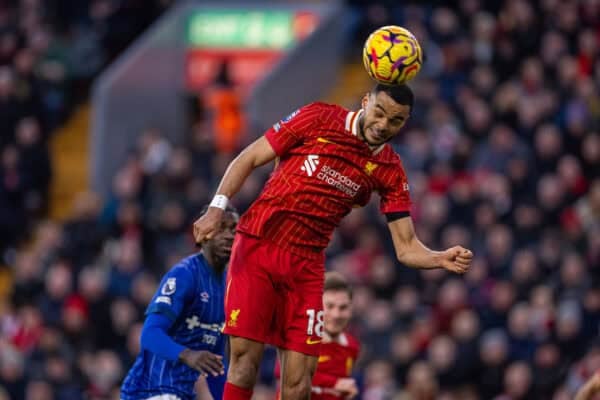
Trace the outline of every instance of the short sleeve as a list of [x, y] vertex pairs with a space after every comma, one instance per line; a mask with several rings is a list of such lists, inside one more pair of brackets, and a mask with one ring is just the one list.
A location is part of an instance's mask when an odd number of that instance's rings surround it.
[[278, 156], [282, 156], [305, 139], [312, 129], [318, 125], [320, 121], [319, 117], [321, 112], [321, 108], [317, 103], [312, 103], [301, 108], [293, 112], [289, 115], [275, 124], [265, 133], [265, 137], [271, 145]]
[[146, 311], [146, 315], [153, 313], [159, 313], [169, 318], [170, 320], [175, 321], [182, 311], [186, 302], [194, 296], [194, 278], [189, 270], [181, 266], [174, 266], [163, 278]]
[[380, 211], [384, 214], [409, 212], [411, 207], [411, 202], [408, 181], [403, 166], [398, 158], [398, 161], [386, 175], [383, 181], [383, 187], [380, 191], [381, 198]]

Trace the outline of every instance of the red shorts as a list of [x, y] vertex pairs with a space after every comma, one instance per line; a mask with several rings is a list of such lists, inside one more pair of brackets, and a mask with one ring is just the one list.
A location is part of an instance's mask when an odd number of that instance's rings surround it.
[[227, 275], [227, 286], [225, 300], [226, 323], [224, 331], [228, 335], [238, 336], [313, 356], [318, 356], [323, 329], [322, 296], [323, 292], [324, 266], [322, 261], [307, 259], [296, 255], [283, 248], [264, 240], [238, 232], [235, 239]]

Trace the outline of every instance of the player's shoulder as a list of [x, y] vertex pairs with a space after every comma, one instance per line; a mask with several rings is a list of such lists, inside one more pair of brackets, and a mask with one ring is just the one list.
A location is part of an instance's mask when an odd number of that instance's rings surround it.
[[344, 332], [343, 334], [345, 338], [346, 343], [346, 347], [350, 348], [357, 351], [357, 353], [360, 348], [360, 343], [358, 339], [354, 336], [348, 332]]
[[173, 265], [169, 271], [170, 274], [188, 276], [186, 277], [195, 276], [198, 271], [203, 268], [203, 264], [205, 263], [205, 259], [202, 253], [197, 253], [183, 258]]
[[307, 104], [303, 109], [309, 110], [311, 112], [316, 113], [321, 117], [334, 117], [345, 118], [349, 111], [349, 110], [339, 105], [333, 104], [318, 101]]
[[388, 164], [392, 164], [397, 167], [403, 169], [402, 161], [400, 156], [393, 148], [389, 143], [386, 143], [381, 151], [376, 155], [376, 159], [380, 162]]

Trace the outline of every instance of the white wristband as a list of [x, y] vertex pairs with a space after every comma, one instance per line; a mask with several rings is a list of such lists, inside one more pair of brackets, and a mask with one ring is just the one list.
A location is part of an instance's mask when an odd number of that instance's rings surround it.
[[219, 209], [225, 210], [227, 207], [229, 199], [225, 195], [217, 194], [216, 194], [211, 202], [209, 206], [212, 207], [221, 208]]

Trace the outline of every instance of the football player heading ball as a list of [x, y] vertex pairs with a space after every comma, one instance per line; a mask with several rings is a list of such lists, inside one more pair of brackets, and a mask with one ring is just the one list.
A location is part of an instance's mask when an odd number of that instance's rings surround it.
[[459, 245], [443, 251], [432, 251], [417, 238], [410, 215], [411, 205], [408, 182], [400, 158], [387, 142], [399, 134], [410, 115], [413, 105], [413, 93], [407, 85], [378, 85], [363, 97], [361, 110], [351, 111], [339, 106], [320, 103], [306, 105], [277, 123], [262, 136], [242, 151], [228, 166], [208, 212], [194, 223], [194, 235], [197, 243], [211, 238], [220, 224], [226, 204], [239, 190], [250, 173], [256, 168], [279, 157], [279, 162], [257, 199], [240, 219], [227, 276], [227, 290], [225, 298], [226, 325], [224, 332], [230, 335], [230, 366], [224, 391], [224, 400], [247, 400], [251, 398], [265, 344], [270, 343], [279, 348], [282, 355], [282, 397], [286, 399], [308, 399], [320, 349], [323, 319], [322, 301], [324, 268], [324, 253], [334, 230], [353, 207], [366, 205], [374, 191], [380, 195], [380, 211], [386, 216], [397, 258], [404, 265], [416, 268], [442, 268], [457, 273], [464, 273], [470, 266], [472, 253]]

